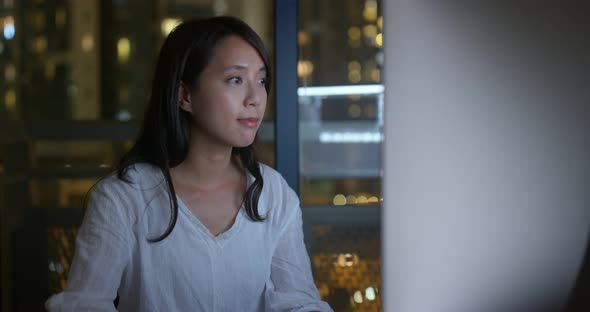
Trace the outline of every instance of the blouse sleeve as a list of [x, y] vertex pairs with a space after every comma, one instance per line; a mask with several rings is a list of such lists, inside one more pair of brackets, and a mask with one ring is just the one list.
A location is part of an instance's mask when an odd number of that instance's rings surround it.
[[297, 211], [287, 226], [282, 233], [272, 259], [270, 280], [267, 282], [265, 298], [267, 311], [279, 311], [306, 312], [311, 311], [332, 312], [332, 310], [326, 302], [321, 301], [318, 291], [314, 283], [311, 270], [310, 260], [304, 244], [302, 224], [302, 216], [298, 200], [296, 200], [295, 207]]
[[69, 273], [67, 285], [64, 291], [49, 298], [45, 305], [49, 311], [116, 311], [113, 301], [116, 297], [123, 272], [130, 258], [131, 250], [131, 226], [126, 220], [123, 204], [105, 189], [101, 188], [99, 184], [91, 191], [84, 219], [77, 235], [75, 253]]

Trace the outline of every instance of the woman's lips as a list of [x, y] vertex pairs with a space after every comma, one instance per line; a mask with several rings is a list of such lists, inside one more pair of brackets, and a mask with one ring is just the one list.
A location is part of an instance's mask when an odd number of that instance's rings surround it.
[[240, 119], [236, 119], [243, 125], [252, 128], [254, 128], [258, 126], [259, 119], [257, 118], [238, 118]]

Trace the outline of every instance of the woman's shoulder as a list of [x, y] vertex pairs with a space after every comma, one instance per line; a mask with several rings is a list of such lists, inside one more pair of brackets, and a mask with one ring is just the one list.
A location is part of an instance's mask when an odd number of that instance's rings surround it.
[[268, 205], [266, 211], [268, 211], [271, 222], [283, 225], [291, 219], [296, 214], [299, 209], [299, 199], [297, 195], [294, 191], [288, 184], [281, 174], [273, 168], [267, 165], [260, 163], [260, 168], [263, 179], [263, 194]]
[[258, 162], [262, 176], [265, 181], [269, 180], [270, 181], [280, 181], [284, 180], [284, 179], [280, 173], [273, 168], [263, 163]]
[[268, 187], [269, 191], [271, 191], [276, 194], [277, 193], [284, 195], [294, 195], [294, 192], [282, 175], [282, 174], [273, 168], [263, 163], [259, 163], [260, 168], [262, 176], [264, 183], [264, 187]]
[[142, 193], [147, 191], [159, 189], [165, 181], [159, 169], [151, 164], [143, 163], [140, 163], [131, 165], [121, 172], [117, 171], [112, 172], [100, 181], [96, 183], [92, 190], [94, 192], [101, 192], [109, 194], [127, 195], [131, 195], [134, 193]]
[[89, 191], [87, 202], [87, 206], [94, 214], [98, 213], [106, 215], [115, 215], [125, 220], [129, 224], [133, 224], [143, 213], [150, 202], [156, 203], [155, 198], [163, 197], [165, 188], [163, 188], [165, 181], [158, 168], [148, 164], [141, 163], [129, 166], [120, 176], [118, 171], [114, 171], [95, 184]]

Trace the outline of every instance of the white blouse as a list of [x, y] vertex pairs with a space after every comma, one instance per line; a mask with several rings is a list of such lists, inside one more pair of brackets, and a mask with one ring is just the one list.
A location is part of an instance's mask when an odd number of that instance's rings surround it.
[[[179, 207], [177, 223], [169, 236], [160, 242], [150, 243], [147, 239], [159, 236], [167, 228], [170, 217], [170, 203], [163, 176], [157, 168], [146, 164], [138, 164], [128, 170], [129, 183], [120, 180], [113, 174], [98, 183], [90, 193], [87, 210], [76, 241], [76, 248], [66, 289], [45, 302], [49, 311], [116, 311], [113, 302], [118, 293], [120, 297], [118, 311], [332, 311], [328, 304], [321, 300], [312, 277], [309, 257], [304, 246], [301, 211], [298, 198], [279, 173], [267, 166], [260, 164], [264, 183], [258, 205], [259, 213], [267, 219], [261, 223], [249, 219], [242, 206], [231, 228], [214, 237], [177, 196]], [[248, 185], [255, 179], [249, 174]]]

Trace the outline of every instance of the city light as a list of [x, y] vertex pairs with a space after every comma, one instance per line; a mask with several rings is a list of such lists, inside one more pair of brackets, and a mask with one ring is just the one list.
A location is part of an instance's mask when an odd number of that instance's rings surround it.
[[363, 16], [365, 19], [366, 20], [371, 22], [376, 20], [377, 18], [377, 11], [376, 9], [366, 8], [363, 11]]
[[128, 121], [132, 119], [132, 115], [126, 110], [121, 110], [121, 111], [117, 113], [116, 118], [117, 120], [122, 121]]
[[351, 71], [355, 70], [360, 71], [362, 69], [361, 64], [357, 61], [352, 61], [348, 63], [348, 70]]
[[161, 23], [161, 31], [163, 36], [166, 37], [172, 32], [172, 30], [182, 22], [182, 20], [178, 18], [164, 18]]
[[376, 296], [375, 291], [373, 287], [367, 287], [365, 291], [365, 296], [367, 299], [367, 300], [371, 301], [375, 300]]
[[380, 84], [376, 84], [374, 85], [334, 86], [316, 87], [302, 87], [298, 88], [298, 95], [303, 97], [306, 96], [325, 96], [348, 95], [362, 95], [381, 94], [384, 90], [384, 86]]
[[6, 111], [10, 112], [14, 112], [16, 109], [16, 94], [15, 90], [11, 89], [10, 89], [5, 92], [5, 96], [4, 101], [5, 99], [5, 105]]
[[81, 46], [83, 51], [88, 52], [92, 51], [94, 47], [94, 39], [92, 35], [88, 33], [87, 33], [83, 35], [81, 42]]
[[353, 195], [350, 195], [346, 196], [347, 205], [348, 204], [356, 204], [357, 202], [356, 196]]
[[56, 272], [60, 274], [64, 272], [64, 270], [62, 264], [58, 262], [54, 262], [52, 260], [49, 264], [49, 271], [54, 272]]
[[359, 118], [362, 112], [361, 106], [358, 104], [350, 104], [348, 108], [348, 113], [349, 117], [354, 118]]
[[358, 204], [367, 204], [368, 202], [367, 198], [366, 197], [361, 195], [362, 196], [358, 196], [356, 202]]
[[361, 36], [361, 31], [358, 27], [354, 26], [348, 29], [348, 33], [349, 39], [355, 40], [359, 40]]
[[303, 31], [299, 31], [298, 34], [298, 44], [303, 46], [309, 44], [311, 40], [309, 35], [308, 33]]
[[371, 22], [376, 20], [378, 16], [377, 11], [377, 1], [373, 0], [369, 0], [365, 2], [365, 6], [363, 10], [363, 16], [367, 21], [371, 21]]
[[[356, 195], [358, 195], [359, 196], [351, 195], [338, 194], [334, 196], [332, 201], [334, 205], [339, 206], [343, 205], [366, 204], [378, 204], [380, 200], [379, 198], [373, 195], [364, 193], [360, 193]], [[360, 195], [364, 194], [366, 195]]]
[[382, 33], [378, 33], [380, 34], [377, 34], [375, 38], [375, 42], [378, 47], [382, 47], [383, 41], [382, 37]]
[[299, 77], [305, 77], [311, 75], [311, 74], [313, 71], [314, 67], [312, 62], [311, 61], [303, 60], [299, 60], [297, 66], [297, 73]]
[[3, 32], [5, 39], [10, 40], [15, 36], [15, 31], [16, 33], [14, 22], [14, 20], [12, 16], [8, 16], [4, 18], [3, 28]]
[[369, 106], [365, 106], [363, 110], [366, 117], [373, 118], [377, 118], [377, 111], [375, 106], [367, 105]]
[[35, 52], [38, 53], [42, 53], [46, 51], [47, 49], [48, 42], [47, 41], [47, 37], [45, 36], [38, 36], [34, 41], [34, 45], [33, 47]]
[[118, 57], [119, 62], [123, 64], [128, 62], [130, 54], [131, 46], [129, 39], [125, 37], [118, 39], [117, 45], [117, 49]]
[[346, 198], [345, 196], [341, 194], [338, 194], [334, 196], [333, 200], [333, 204], [336, 205], [345, 205], [346, 203]]
[[346, 268], [351, 267], [356, 264], [358, 263], [358, 256], [355, 254], [347, 253], [343, 253], [345, 254], [338, 254], [336, 260], [335, 265], [340, 267], [344, 267]]
[[378, 4], [376, 0], [367, 0], [365, 3], [365, 8], [373, 9], [377, 10]]
[[375, 60], [377, 64], [382, 66], [384, 62], [384, 55], [383, 51], [378, 51], [375, 56]]
[[14, 82], [16, 78], [16, 68], [14, 64], [7, 64], [5, 68], [4, 75], [6, 81], [9, 82]]
[[383, 141], [383, 134], [379, 132], [341, 132], [331, 132], [325, 131], [319, 133], [319, 141], [322, 143], [379, 143]]
[[366, 38], [374, 38], [377, 34], [377, 28], [375, 25], [371, 24], [368, 25], [367, 25], [363, 28], [363, 32]]
[[361, 76], [360, 71], [356, 70], [351, 70], [353, 71], [349, 71], [348, 76], [348, 80], [352, 83], [356, 83], [360, 82], [361, 78]]
[[348, 42], [349, 46], [354, 49], [359, 48], [361, 43], [362, 42], [358, 39], [350, 39], [349, 37]]
[[375, 82], [380, 82], [381, 78], [380, 74], [380, 70], [375, 68], [376, 69], [372, 69], [370, 74], [371, 76], [371, 80]]
[[360, 291], [356, 291], [353, 296], [353, 300], [357, 303], [362, 303], [363, 301], [363, 297], [361, 292]]

